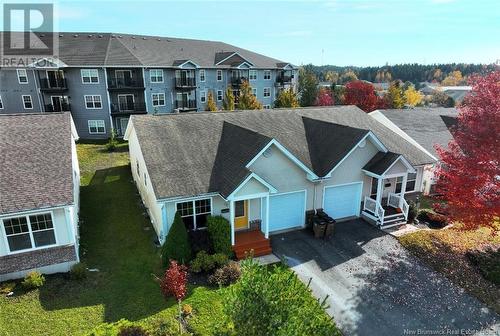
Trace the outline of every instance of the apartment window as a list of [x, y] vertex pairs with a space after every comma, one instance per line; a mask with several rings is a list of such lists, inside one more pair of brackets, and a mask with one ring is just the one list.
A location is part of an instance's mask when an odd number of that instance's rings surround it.
[[150, 72], [150, 82], [153, 83], [163, 83], [163, 70], [161, 69], [151, 69]]
[[3, 109], [3, 103], [1, 95], [0, 98], [0, 109]]
[[217, 78], [217, 81], [222, 81], [223, 79], [222, 70], [217, 70], [216, 74]]
[[271, 71], [269, 70], [264, 70], [264, 80], [270, 80], [271, 78]]
[[200, 101], [201, 103], [205, 103], [206, 101], [207, 95], [206, 91], [200, 91]]
[[102, 107], [102, 103], [101, 96], [99, 95], [86, 95], [84, 96], [86, 108], [89, 109], [101, 109]]
[[[415, 191], [417, 174], [415, 173], [408, 173], [407, 178], [406, 188], [405, 192], [411, 192]], [[401, 193], [402, 187], [403, 177], [399, 176], [401, 177], [397, 177], [396, 185], [396, 189], [395, 192], [397, 193]]]
[[17, 73], [18, 79], [19, 84], [26, 84], [30, 81], [28, 81], [27, 70], [25, 69], [17, 69]]
[[206, 227], [207, 223], [207, 218], [211, 213], [211, 199], [199, 199], [201, 200], [190, 201], [178, 203], [176, 207], [185, 225], [188, 230], [194, 230]]
[[106, 133], [105, 129], [105, 125], [104, 120], [90, 120], [88, 121], [89, 133], [92, 134], [104, 134]]
[[154, 107], [161, 106], [165, 106], [165, 94], [163, 93], [153, 93], [152, 96], [152, 104]]
[[269, 104], [267, 104], [262, 106], [264, 107], [262, 108], [266, 109], [270, 109], [271, 108]]
[[98, 69], [82, 69], [81, 71], [82, 83], [87, 84], [94, 84], [99, 83]]
[[33, 104], [31, 95], [23, 95], [22, 97], [24, 109], [33, 109]]
[[56, 244], [54, 227], [51, 213], [45, 213], [12, 218], [2, 220], [10, 252], [20, 251], [54, 245]]
[[270, 97], [271, 95], [271, 88], [264, 88], [263, 93], [263, 97]]
[[252, 88], [252, 93], [256, 98], [257, 94], [257, 88]]
[[199, 71], [200, 82], [205, 82], [206, 79], [205, 74], [205, 69], [204, 71], [203, 69]]
[[219, 102], [223, 100], [223, 91], [221, 90], [217, 90], [217, 101], [219, 101]]
[[257, 70], [249, 70], [249, 80], [254, 81], [252, 80], [257, 80]]

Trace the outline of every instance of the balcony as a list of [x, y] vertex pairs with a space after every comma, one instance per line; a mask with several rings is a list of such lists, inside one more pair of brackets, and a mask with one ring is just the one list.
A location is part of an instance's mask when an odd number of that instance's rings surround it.
[[144, 84], [142, 78], [112, 78], [108, 79], [108, 89], [111, 90], [129, 90], [133, 89], [142, 90], [144, 89]]
[[282, 86], [293, 83], [292, 82], [293, 77], [292, 75], [284, 74], [278, 74], [278, 76], [276, 78], [276, 86]]
[[65, 78], [48, 79], [49, 78], [41, 78], [40, 81], [40, 90], [43, 91], [64, 91], [68, 89], [67, 87], [67, 83]]
[[196, 110], [197, 108], [196, 104], [196, 100], [192, 99], [187, 99], [189, 100], [176, 100], [175, 103], [175, 108], [181, 111], [189, 111]]
[[45, 112], [64, 112], [71, 111], [70, 104], [68, 103], [60, 103], [62, 104], [55, 105], [49, 104], [45, 105]]
[[233, 87], [237, 87], [241, 86], [244, 81], [248, 81], [248, 77], [240, 77], [232, 76], [231, 79], [231, 83]]
[[181, 89], [191, 89], [196, 87], [196, 81], [195, 77], [175, 77], [174, 80], [174, 84], [176, 88]]
[[111, 105], [111, 114], [116, 115], [142, 114], [143, 114], [147, 113], [146, 106], [144, 102], [131, 102], [123, 103], [112, 102]]

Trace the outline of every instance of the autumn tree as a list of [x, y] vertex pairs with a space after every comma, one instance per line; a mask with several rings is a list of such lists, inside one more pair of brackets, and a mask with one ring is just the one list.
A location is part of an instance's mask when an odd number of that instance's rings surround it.
[[333, 99], [331, 90], [327, 88], [323, 88], [318, 91], [318, 95], [316, 99], [315, 104], [317, 106], [330, 106], [334, 105], [334, 101]]
[[344, 104], [349, 105], [355, 105], [357, 106], [366, 112], [370, 112], [378, 108], [382, 108], [383, 104], [383, 99], [377, 96], [374, 89], [373, 85], [367, 82], [363, 81], [353, 81], [346, 84], [345, 88], [344, 99]]
[[333, 71], [327, 71], [324, 77], [325, 77], [326, 81], [327, 81], [333, 84], [337, 84], [339, 80], [339, 75], [337, 72]]
[[231, 88], [229, 86], [226, 90], [225, 95], [223, 101], [223, 109], [227, 111], [231, 111], [235, 110], [235, 105], [233, 92]]
[[281, 90], [278, 94], [274, 106], [278, 108], [295, 108], [300, 106], [299, 102], [295, 93], [292, 88], [288, 88], [290, 89]]
[[499, 231], [497, 223], [500, 216], [500, 181], [499, 177], [500, 167], [500, 71], [495, 71], [483, 77], [474, 76], [471, 81], [472, 91], [465, 99], [459, 109], [457, 125], [453, 132], [453, 138], [448, 145], [448, 149], [438, 146], [437, 149], [441, 162], [435, 173], [437, 180], [436, 190], [445, 202], [445, 208], [450, 220], [459, 222], [464, 230], [472, 230], [483, 226], [490, 227], [494, 230]]
[[167, 300], [170, 297], [174, 297], [178, 303], [179, 315], [179, 332], [183, 333], [182, 332], [182, 325], [181, 321], [182, 315], [181, 306], [181, 302], [187, 294], [187, 269], [184, 265], [179, 265], [175, 260], [171, 260], [168, 268], [165, 272], [163, 276], [160, 280], [160, 288], [163, 295]]
[[449, 96], [445, 93], [441, 91], [437, 90], [433, 93], [433, 94], [430, 101], [438, 106], [445, 107], [453, 107], [455, 106], [455, 102], [452, 97]]
[[404, 92], [404, 96], [406, 103], [406, 105], [413, 107], [417, 106], [421, 104], [423, 100], [423, 96], [420, 92], [416, 90], [414, 86], [409, 86]]
[[349, 82], [358, 80], [358, 78], [356, 74], [353, 70], [349, 69], [348, 69], [341, 75], [340, 79], [341, 83], [347, 83]]
[[446, 86], [455, 86], [463, 84], [464, 78], [463, 80], [462, 74], [460, 71], [456, 70], [457, 71], [452, 71], [446, 78], [445, 77], [441, 83], [441, 85]]
[[262, 104], [257, 100], [256, 96], [252, 93], [252, 89], [248, 81], [244, 80], [240, 86], [240, 93], [238, 103], [238, 109], [243, 110], [249, 110], [262, 109]]
[[301, 67], [299, 70], [298, 87], [298, 91], [300, 98], [300, 106], [313, 106], [316, 99], [318, 88], [318, 81], [315, 75], [310, 71]]
[[217, 106], [213, 96], [212, 91], [209, 90], [207, 96], [206, 112], [207, 111], [217, 111]]
[[387, 94], [386, 99], [388, 103], [391, 108], [400, 109], [404, 107], [405, 103], [404, 93], [401, 86], [399, 81], [393, 81], [390, 85]]
[[340, 85], [332, 85], [332, 89], [331, 87], [333, 101], [335, 105], [343, 105], [344, 103], [344, 101], [345, 87]]

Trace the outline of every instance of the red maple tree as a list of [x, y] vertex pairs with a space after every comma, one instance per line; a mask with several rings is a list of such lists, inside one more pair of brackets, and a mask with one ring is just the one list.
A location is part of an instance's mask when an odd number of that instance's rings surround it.
[[179, 265], [175, 260], [171, 260], [169, 267], [165, 272], [163, 277], [160, 281], [160, 285], [161, 291], [165, 298], [173, 297], [179, 302], [184, 298], [187, 292], [187, 269], [184, 265]]
[[447, 149], [436, 146], [441, 162], [435, 173], [437, 180], [436, 190], [444, 201], [444, 205], [435, 205], [440, 208], [445, 208], [450, 220], [462, 223], [462, 229], [471, 230], [484, 226], [492, 227], [495, 232], [499, 229], [494, 224], [500, 216], [500, 71], [495, 71], [483, 77], [477, 76], [471, 78], [472, 91], [465, 99], [460, 107], [456, 127], [452, 132], [454, 138], [449, 144]]
[[344, 104], [349, 105], [355, 105], [357, 106], [366, 112], [370, 112], [376, 109], [381, 108], [385, 108], [386, 104], [384, 99], [376, 95], [374, 87], [369, 83], [362, 81], [358, 80], [356, 81], [352, 81], [346, 84], [345, 88], [344, 99]]
[[318, 94], [315, 103], [316, 106], [330, 106], [334, 105], [334, 99], [333, 99], [331, 90], [327, 88], [323, 88], [318, 91]]

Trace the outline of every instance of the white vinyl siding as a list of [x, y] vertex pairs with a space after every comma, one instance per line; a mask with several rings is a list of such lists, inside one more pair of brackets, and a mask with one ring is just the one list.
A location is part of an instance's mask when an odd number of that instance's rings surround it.
[[104, 120], [88, 120], [88, 126], [90, 135], [91, 134], [105, 134], [106, 132], [105, 128], [105, 124]]
[[99, 79], [98, 70], [96, 69], [82, 69], [81, 72], [82, 83], [85, 84], [97, 84], [99, 83]]

